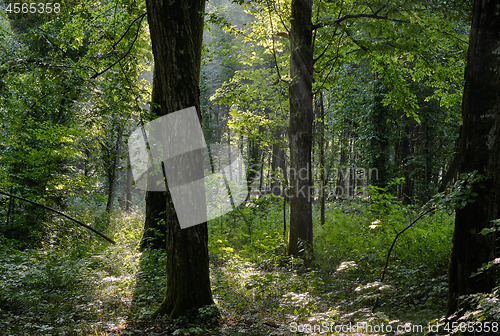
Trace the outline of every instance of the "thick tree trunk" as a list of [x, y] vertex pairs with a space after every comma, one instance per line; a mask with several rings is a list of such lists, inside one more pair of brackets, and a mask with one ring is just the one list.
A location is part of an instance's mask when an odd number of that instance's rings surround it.
[[[156, 191], [146, 191], [145, 200], [145, 207], [146, 209], [143, 233], [140, 244], [140, 249], [141, 251], [147, 248], [154, 249], [166, 249], [166, 236], [167, 232], [166, 227], [166, 201], [167, 193]], [[160, 101], [161, 97], [160, 87], [156, 75], [156, 68], [153, 74], [153, 84], [151, 101], [156, 102]], [[162, 114], [162, 112], [159, 105], [152, 104], [150, 108], [150, 114], [153, 118]]]
[[[200, 112], [199, 93], [199, 82], [203, 26], [203, 19], [205, 0], [176, 1], [146, 0], [147, 11], [155, 65], [155, 74], [158, 93], [158, 100], [152, 102], [159, 105], [159, 116], [193, 106]], [[167, 273], [168, 283], [165, 297], [156, 314], [167, 315], [173, 317], [187, 314], [203, 306], [213, 304], [209, 275], [208, 242], [207, 224], [205, 223], [181, 230], [170, 193], [167, 191], [164, 196], [165, 202], [166, 245], [167, 251]]]
[[141, 251], [147, 248], [154, 249], [166, 249], [166, 231], [167, 233], [166, 224], [166, 202], [165, 200], [167, 196], [165, 192], [151, 191], [146, 191], [145, 202], [146, 205], [145, 222], [142, 238], [140, 244], [140, 249]]
[[495, 256], [495, 234], [484, 235], [480, 234], [483, 228], [491, 227], [491, 221], [500, 217], [500, 94], [500, 17], [497, 0], [475, 0], [469, 44], [468, 60], [465, 76], [465, 84], [463, 102], [463, 123], [460, 136], [460, 153], [463, 159], [460, 168], [460, 173], [466, 173], [476, 170], [487, 178], [484, 182], [476, 183], [472, 190], [478, 194], [473, 203], [469, 203], [462, 209], [457, 210], [452, 252], [449, 271], [449, 285], [448, 316], [456, 311], [460, 303], [459, 296], [466, 294], [491, 291], [495, 284], [492, 274], [487, 272], [475, 277], [470, 277], [482, 264], [492, 260]]
[[290, 203], [290, 223], [288, 249], [289, 255], [302, 256], [306, 250], [312, 251], [313, 234], [312, 227], [312, 176], [311, 161], [313, 110], [312, 87], [313, 60], [312, 53], [312, 25], [311, 21], [312, 9], [312, 0], [292, 0], [291, 9], [291, 23], [290, 36], [291, 46], [290, 69], [291, 82], [289, 86], [290, 120], [289, 140], [290, 152], [290, 187], [289, 191]]

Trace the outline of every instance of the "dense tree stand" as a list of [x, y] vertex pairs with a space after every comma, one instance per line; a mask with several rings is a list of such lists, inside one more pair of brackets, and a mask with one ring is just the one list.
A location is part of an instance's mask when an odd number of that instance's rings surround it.
[[[203, 26], [204, 0], [199, 0], [168, 2], [161, 0], [147, 0], [148, 19], [155, 63], [155, 74], [153, 100], [153, 104], [158, 106], [158, 117], [193, 106], [200, 112], [199, 85]], [[167, 288], [166, 295], [156, 314], [167, 315], [174, 317], [188, 314], [200, 307], [213, 304], [209, 274], [208, 247], [207, 249], [208, 236], [206, 223], [184, 229], [180, 228], [179, 223], [171, 197], [168, 191], [164, 194], [165, 210], [167, 265]]]
[[481, 235], [481, 230], [492, 226], [491, 221], [500, 218], [500, 67], [499, 39], [500, 29], [500, 15], [498, 15], [498, 2], [491, 0], [476, 0], [474, 4], [467, 68], [465, 74], [465, 85], [463, 101], [463, 124], [460, 136], [460, 173], [468, 173], [476, 171], [486, 179], [474, 185], [473, 190], [477, 195], [473, 202], [469, 203], [462, 209], [457, 210], [452, 252], [449, 271], [449, 285], [448, 316], [459, 309], [461, 295], [490, 292], [495, 285], [495, 281], [491, 272], [486, 272], [471, 278], [472, 273], [477, 272], [479, 267], [495, 258], [496, 240], [495, 234]]

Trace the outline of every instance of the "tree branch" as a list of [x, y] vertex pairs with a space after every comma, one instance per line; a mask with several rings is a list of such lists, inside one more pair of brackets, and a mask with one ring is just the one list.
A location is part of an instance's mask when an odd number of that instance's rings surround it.
[[[396, 243], [398, 238], [406, 231], [412, 227], [414, 225], [422, 218], [429, 213], [435, 210], [437, 208], [435, 207], [431, 207], [425, 211], [421, 212], [421, 214], [413, 221], [406, 227], [401, 231], [397, 233], [387, 254], [386, 259], [385, 265], [382, 273], [380, 282], [384, 281], [390, 258], [392, 251]], [[372, 309], [373, 312], [376, 308], [377, 308], [379, 300], [378, 301], [378, 297]]]
[[0, 194], [21, 200], [32, 204], [41, 207], [45, 209], [56, 213], [68, 219], [89, 230], [95, 233], [103, 238], [109, 242], [113, 244], [116, 244], [116, 242], [102, 233], [97, 230], [70, 216], [62, 212], [47, 206], [38, 203], [28, 199], [18, 196], [16, 196], [10, 193], [0, 190]]
[[338, 25], [344, 21], [351, 19], [366, 18], [385, 20], [401, 23], [407, 23], [411, 22], [407, 20], [397, 19], [391, 18], [386, 15], [382, 16], [378, 14], [382, 9], [378, 10], [372, 14], [348, 14], [341, 17], [331, 22], [321, 22], [316, 24], [312, 26], [313, 30], [321, 28], [326, 26], [333, 25]]
[[366, 18], [379, 19], [386, 20], [394, 22], [399, 22], [406, 23], [410, 22], [407, 20], [393, 19], [388, 17], [389, 16], [381, 16], [377, 14], [348, 14], [338, 19], [333, 22], [335, 24], [339, 24], [344, 21], [349, 19]]
[[[129, 25], [126, 30], [122, 35], [112, 46], [113, 49], [117, 48], [116, 47], [121, 41], [129, 31], [134, 23], [138, 20], [142, 20], [147, 14], [147, 12], [145, 12], [132, 21]], [[139, 25], [140, 27], [140, 24]]]
[[103, 70], [97, 73], [90, 78], [94, 79], [106, 72], [116, 65], [126, 57], [129, 55], [134, 45], [138, 38], [140, 30], [140, 27], [144, 18], [147, 14], [145, 13], [138, 18], [136, 20], [140, 18], [139, 24], [138, 25], [136, 34], [129, 48], [122, 57], [119, 58], [119, 59]]

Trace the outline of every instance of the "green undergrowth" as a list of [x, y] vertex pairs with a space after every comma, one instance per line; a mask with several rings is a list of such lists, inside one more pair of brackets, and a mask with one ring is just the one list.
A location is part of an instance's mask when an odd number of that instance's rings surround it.
[[[319, 210], [314, 208], [314, 263], [307, 268], [300, 260], [285, 257], [285, 236], [283, 232], [283, 201], [269, 195], [251, 202], [239, 212], [227, 215], [223, 220], [213, 221], [209, 227], [211, 236], [210, 249], [213, 262], [219, 266], [213, 271], [215, 294], [219, 305], [229, 312], [229, 320], [237, 320], [237, 316], [244, 317], [257, 330], [256, 325], [266, 326], [271, 325], [280, 326], [267, 331], [276, 334], [294, 334], [294, 326], [317, 326], [319, 332], [329, 330], [319, 328], [325, 324], [344, 325], [351, 323], [366, 322], [373, 325], [392, 324], [396, 330], [396, 325], [424, 325], [443, 314], [446, 302], [446, 273], [451, 244], [453, 217], [447, 211], [439, 210], [420, 220], [399, 238], [389, 259], [389, 264], [384, 282], [380, 281], [389, 248], [398, 232], [402, 230], [418, 216], [418, 209], [404, 206], [400, 203], [348, 201], [327, 204], [325, 225], [319, 225]], [[253, 332], [243, 326], [245, 332], [240, 335], [257, 335], [264, 334], [262, 330]], [[312, 329], [306, 334], [315, 334]]]
[[[306, 267], [300, 260], [286, 257], [282, 199], [267, 195], [249, 202], [238, 210], [209, 222], [209, 250], [213, 293], [217, 308], [209, 307], [201, 311], [197, 321], [161, 319], [152, 321], [148, 318], [162, 300], [167, 281], [165, 277], [165, 253], [160, 251], [138, 251], [143, 219], [143, 212], [117, 213], [109, 217], [77, 207], [74, 215], [96, 225], [118, 242], [112, 246], [80, 228], [66, 229], [44, 242], [42, 248], [19, 250], [9, 241], [4, 241], [0, 250], [0, 335], [286, 335], [303, 334], [299, 326], [342, 325], [364, 321], [373, 325], [424, 324], [443, 315], [446, 298], [446, 268], [451, 246], [452, 216], [442, 209], [425, 217], [400, 237], [391, 256], [385, 282], [380, 281], [388, 249], [397, 233], [417, 217], [418, 210], [397, 203], [349, 201], [327, 204], [325, 226], [319, 226], [319, 211], [314, 208], [314, 262]], [[212, 315], [214, 308], [221, 312], [220, 321], [208, 323], [204, 317]]]
[[[104, 326], [120, 325], [128, 319], [140, 254], [135, 249], [140, 235], [141, 213], [134, 212], [106, 219], [107, 224], [101, 224], [107, 233], [117, 232], [111, 236], [119, 243], [111, 245], [90, 233], [79, 228], [66, 229], [43, 242], [43, 247], [38, 249], [17, 250], [5, 242], [0, 249], [0, 335], [90, 335]], [[80, 211], [80, 216], [89, 222], [96, 221]]]

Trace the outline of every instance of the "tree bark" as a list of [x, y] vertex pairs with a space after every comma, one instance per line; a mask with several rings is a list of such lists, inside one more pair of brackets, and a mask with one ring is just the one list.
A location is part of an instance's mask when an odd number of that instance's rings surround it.
[[[271, 193], [277, 196], [281, 196], [281, 189], [280, 178], [279, 167], [281, 156], [280, 154], [281, 150], [279, 143], [273, 143], [272, 146], [271, 164], [270, 181], [270, 187]], [[279, 135], [275, 133], [276, 139]]]
[[481, 265], [490, 261], [495, 257], [495, 234], [481, 235], [481, 229], [491, 227], [491, 221], [500, 218], [500, 97], [500, 24], [500, 15], [498, 9], [498, 2], [493, 0], [476, 0], [474, 4], [472, 22], [469, 40], [468, 62], [465, 74], [465, 84], [463, 100], [463, 123], [460, 136], [460, 154], [462, 158], [459, 172], [463, 174], [476, 170], [487, 179], [475, 184], [472, 191], [478, 194], [474, 201], [456, 212], [455, 227], [452, 252], [449, 269], [448, 316], [459, 309], [461, 295], [490, 292], [495, 284], [492, 273], [488, 272], [471, 278], [471, 273], [476, 272]]
[[[205, 0], [176, 1], [146, 0], [147, 11], [155, 65], [155, 74], [158, 93], [157, 101], [152, 102], [159, 105], [159, 116], [193, 106], [200, 112], [199, 87], [203, 25], [203, 19]], [[213, 304], [209, 274], [208, 243], [208, 233], [206, 223], [190, 227], [181, 230], [170, 193], [168, 191], [164, 194], [165, 204], [166, 244], [167, 254], [167, 274], [168, 282], [165, 297], [155, 315], [167, 315], [174, 317], [188, 314], [203, 306]]]
[[111, 153], [112, 157], [112, 161], [110, 166], [108, 169], [108, 196], [106, 208], [106, 213], [111, 213], [113, 207], [116, 191], [117, 174], [120, 153], [122, 140], [122, 127], [118, 126], [118, 132], [116, 142], [112, 152]]
[[271, 181], [271, 191], [274, 195], [279, 196], [284, 196], [284, 189], [286, 184], [285, 180], [287, 179], [285, 157], [285, 153], [282, 147], [284, 137], [283, 130], [281, 127], [274, 131], [274, 142], [272, 146], [272, 150]]
[[248, 194], [250, 198], [252, 191], [252, 186], [256, 178], [259, 177], [258, 188], [258, 192], [262, 192], [261, 191], [262, 165], [261, 160], [262, 151], [259, 144], [257, 139], [248, 139], [248, 167], [246, 179], [247, 181]]
[[325, 122], [324, 120], [325, 116], [323, 96], [323, 92], [321, 92], [316, 96], [318, 107], [318, 131], [319, 135], [318, 142], [319, 152], [319, 156], [318, 160], [319, 166], [320, 192], [319, 190], [320, 213], [320, 225], [325, 225], [325, 200], [326, 176], [325, 153]]
[[166, 235], [167, 231], [166, 224], [166, 202], [165, 200], [167, 196], [165, 192], [150, 191], [146, 191], [145, 200], [146, 207], [145, 214], [145, 223], [139, 248], [142, 251], [147, 248], [151, 249], [162, 250], [166, 250]]
[[313, 236], [312, 225], [312, 176], [311, 161], [313, 110], [312, 87], [313, 60], [312, 51], [312, 25], [311, 21], [312, 9], [312, 0], [292, 0], [291, 9], [291, 20], [290, 39], [291, 45], [290, 68], [291, 81], [289, 87], [290, 119], [289, 139], [290, 153], [290, 186], [289, 190], [290, 204], [290, 222], [288, 248], [288, 254], [296, 256], [303, 256], [305, 251], [312, 251]]
[[387, 117], [388, 107], [382, 103], [385, 91], [384, 82], [382, 79], [376, 77], [374, 91], [374, 100], [373, 109], [370, 114], [371, 120], [371, 124], [373, 128], [373, 134], [370, 143], [372, 158], [372, 163], [377, 172], [377, 178], [369, 182], [373, 185], [380, 187], [384, 187], [388, 184], [387, 169], [387, 158], [389, 141], [388, 136]]
[[[152, 249], [166, 249], [166, 236], [167, 232], [166, 225], [166, 201], [167, 193], [156, 191], [146, 191], [145, 200], [145, 205], [146, 209], [145, 214], [145, 220], [143, 232], [139, 248], [142, 251], [147, 248]], [[153, 81], [151, 102], [156, 102], [160, 101], [161, 97], [160, 87], [156, 75], [156, 67], [153, 73]], [[152, 118], [161, 115], [161, 111], [159, 105], [151, 104], [150, 110]]]
[[126, 189], [125, 212], [129, 212], [131, 210], [132, 200], [132, 187], [133, 177], [130, 160], [129, 156], [127, 154], [127, 168]]
[[336, 198], [346, 198], [348, 188], [347, 181], [348, 166], [349, 136], [348, 130], [344, 128], [344, 129], [340, 131], [339, 140], [340, 153], [339, 158], [339, 167], [337, 177], [335, 192]]

